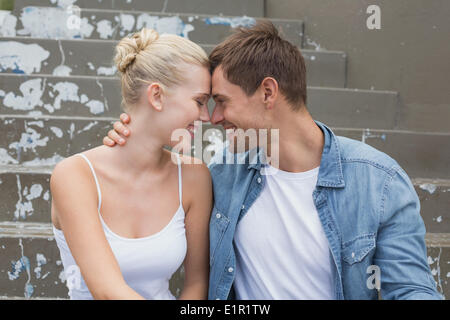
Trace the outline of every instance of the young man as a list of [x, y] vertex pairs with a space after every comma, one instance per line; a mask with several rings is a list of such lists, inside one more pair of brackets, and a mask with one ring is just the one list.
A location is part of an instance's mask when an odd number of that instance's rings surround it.
[[[209, 166], [213, 182], [215, 203], [210, 222], [210, 268], [209, 299], [377, 299], [378, 295], [372, 280], [380, 281], [382, 299], [441, 299], [428, 266], [425, 242], [425, 227], [420, 214], [420, 203], [408, 176], [395, 160], [383, 153], [361, 142], [337, 136], [324, 124], [313, 120], [306, 107], [306, 70], [302, 55], [296, 47], [280, 37], [276, 28], [266, 21], [248, 29], [240, 29], [216, 47], [210, 55], [212, 79], [212, 95], [216, 104], [210, 121], [227, 129], [279, 129], [279, 170], [262, 162], [264, 155], [263, 148], [257, 148], [257, 154], [248, 151], [244, 153], [246, 164], [227, 164], [225, 157], [222, 161], [213, 160]], [[125, 125], [116, 122], [113, 130], [109, 132], [109, 137], [117, 142], [129, 135], [124, 133]], [[104, 138], [105, 145], [115, 144], [108, 138]], [[123, 124], [131, 120], [122, 114]]]

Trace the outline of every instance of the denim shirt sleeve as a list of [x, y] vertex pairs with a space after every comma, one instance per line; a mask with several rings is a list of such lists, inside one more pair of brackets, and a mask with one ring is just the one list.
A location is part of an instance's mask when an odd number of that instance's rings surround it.
[[438, 292], [427, 261], [427, 251], [425, 241], [425, 226], [420, 214], [420, 202], [412, 184], [405, 171], [398, 166], [395, 166], [393, 173], [387, 177], [384, 185], [380, 211], [381, 217], [378, 233], [374, 263], [380, 268], [381, 278], [381, 293], [382, 299], [444, 299]]

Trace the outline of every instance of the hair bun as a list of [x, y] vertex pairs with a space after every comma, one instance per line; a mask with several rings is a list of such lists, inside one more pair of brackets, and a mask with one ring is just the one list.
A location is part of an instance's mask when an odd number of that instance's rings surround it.
[[144, 28], [139, 32], [135, 33], [130, 37], [126, 37], [121, 40], [116, 47], [116, 55], [114, 61], [116, 65], [118, 70], [123, 74], [127, 69], [135, 60], [138, 54], [143, 50], [144, 50], [160, 37], [159, 36], [158, 32], [152, 29]]

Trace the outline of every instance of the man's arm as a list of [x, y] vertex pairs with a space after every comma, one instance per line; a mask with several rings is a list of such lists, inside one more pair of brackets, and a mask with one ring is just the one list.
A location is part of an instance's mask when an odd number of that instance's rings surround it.
[[112, 129], [108, 132], [108, 136], [104, 137], [103, 140], [103, 144], [107, 146], [113, 147], [116, 144], [123, 145], [126, 143], [126, 139], [130, 136], [130, 130], [126, 125], [130, 123], [131, 119], [129, 115], [123, 112], [120, 116], [120, 121], [116, 121], [113, 126], [114, 129]]
[[381, 295], [383, 299], [443, 299], [438, 292], [427, 261], [427, 251], [425, 241], [425, 226], [420, 214], [420, 202], [412, 184], [404, 170], [396, 166], [396, 172], [388, 177], [384, 185], [383, 194], [381, 201], [380, 223], [377, 240], [377, 250], [374, 257], [374, 262], [381, 270]]

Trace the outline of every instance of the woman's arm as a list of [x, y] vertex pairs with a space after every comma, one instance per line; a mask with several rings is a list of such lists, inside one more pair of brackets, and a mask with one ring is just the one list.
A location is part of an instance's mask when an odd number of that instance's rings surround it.
[[[195, 188], [191, 188], [191, 203], [186, 214], [185, 222], [187, 242], [187, 254], [184, 262], [185, 276], [184, 286], [179, 300], [198, 299], [206, 300], [208, 295], [209, 271], [209, 223], [213, 202], [211, 177], [207, 166], [203, 164], [194, 164], [192, 165], [183, 165], [188, 170], [183, 170], [183, 183], [187, 186], [195, 186]], [[185, 191], [189, 188], [183, 188]]]
[[59, 223], [71, 252], [79, 268], [85, 282], [94, 299], [145, 299], [126, 284], [117, 261], [105, 236], [97, 211], [98, 203], [97, 191], [94, 179], [87, 163], [78, 156], [72, 156], [57, 164], [51, 176], [50, 185], [52, 197], [52, 207], [56, 214]]

